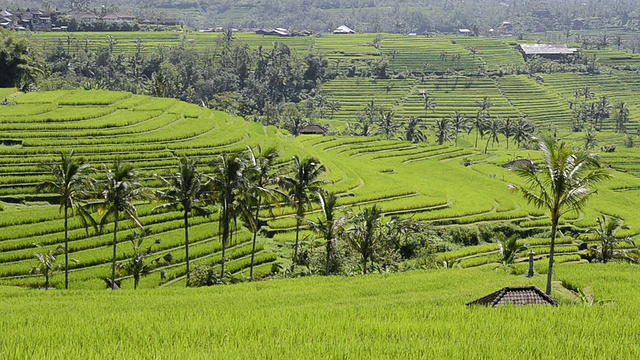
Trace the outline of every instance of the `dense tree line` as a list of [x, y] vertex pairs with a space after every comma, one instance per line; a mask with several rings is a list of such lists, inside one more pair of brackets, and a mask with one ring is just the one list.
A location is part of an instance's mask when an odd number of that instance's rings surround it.
[[[237, 232], [244, 228], [252, 233], [252, 247], [249, 279], [253, 279], [257, 237], [266, 223], [271, 209], [276, 206], [291, 206], [295, 211], [296, 227], [291, 266], [285, 273], [295, 275], [308, 270], [330, 274], [361, 272], [365, 274], [373, 269], [393, 271], [405, 260], [416, 257], [427, 249], [432, 254], [431, 240], [424, 224], [395, 216], [385, 223], [381, 208], [375, 206], [358, 211], [338, 209], [339, 197], [333, 193], [327, 193], [323, 186], [329, 182], [321, 178], [326, 169], [317, 158], [293, 156], [291, 163], [283, 163], [275, 149], [264, 149], [258, 148], [240, 152], [224, 153], [201, 165], [197, 159], [182, 157], [176, 158], [178, 165], [174, 172], [157, 176], [163, 186], [156, 189], [145, 187], [139, 172], [133, 164], [117, 159], [110, 166], [103, 165], [101, 169], [93, 168], [71, 153], [62, 155], [59, 161], [42, 164], [52, 178], [38, 185], [38, 191], [50, 191], [60, 196], [60, 208], [64, 215], [64, 246], [36, 254], [38, 263], [33, 272], [45, 275], [45, 287], [49, 287], [49, 278], [58, 269], [55, 256], [64, 255], [65, 288], [69, 289], [69, 255], [68, 218], [73, 215], [78, 215], [88, 232], [91, 227], [101, 234], [109, 223], [113, 226], [113, 252], [111, 274], [105, 279], [112, 289], [119, 287], [118, 274], [132, 276], [136, 289], [141, 277], [152, 271], [155, 265], [172, 262], [172, 256], [168, 254], [151, 263], [146, 260], [153, 254], [152, 245], [145, 248], [145, 226], [138, 215], [137, 207], [141, 202], [150, 201], [159, 202], [154, 211], [178, 210], [183, 213], [187, 286], [209, 285], [234, 281], [224, 266], [227, 262], [226, 251]], [[191, 216], [208, 216], [217, 212], [217, 235], [220, 240], [222, 252], [219, 270], [212, 266], [196, 271], [196, 278], [192, 282], [189, 249], [189, 220]], [[119, 224], [126, 219], [132, 221], [137, 229], [124, 237], [132, 244], [133, 256], [129, 259], [118, 261], [117, 250], [123, 241]], [[313, 228], [326, 243], [324, 255], [316, 259], [317, 249], [306, 240], [300, 239], [300, 231], [305, 228]], [[305, 219], [307, 212], [318, 205], [325, 217], [315, 222]], [[301, 271], [296, 265], [305, 265]]]
[[227, 31], [217, 39], [214, 45], [201, 52], [190, 45], [186, 35], [180, 47], [157, 47], [147, 54], [144, 41], [141, 37], [135, 40], [136, 50], [129, 56], [118, 51], [118, 38], [108, 35], [108, 45], [93, 51], [89, 48], [89, 39], [69, 34], [67, 41], [60, 41], [47, 51], [46, 59], [50, 66], [52, 75], [41, 88], [73, 88], [80, 84], [86, 88], [96, 88], [129, 91], [133, 93], [175, 98], [190, 102], [213, 107], [240, 115], [263, 114], [270, 108], [286, 103], [299, 103], [307, 94], [315, 92], [320, 84], [333, 76], [325, 58], [312, 52], [305, 54], [295, 54], [284, 44], [275, 42], [271, 49], [261, 48], [253, 51], [247, 44], [235, 43], [232, 31]]

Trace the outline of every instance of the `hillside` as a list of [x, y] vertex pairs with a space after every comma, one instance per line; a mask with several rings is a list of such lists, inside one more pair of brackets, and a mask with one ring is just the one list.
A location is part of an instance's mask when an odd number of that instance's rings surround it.
[[[4, 145], [0, 146], [0, 197], [4, 208], [0, 225], [4, 230], [0, 236], [0, 281], [5, 284], [36, 284], [42, 279], [27, 274], [35, 261], [33, 255], [35, 242], [51, 250], [61, 243], [62, 216], [56, 205], [47, 205], [48, 195], [35, 193], [35, 185], [48, 178], [39, 164], [58, 158], [61, 152], [74, 151], [98, 169], [118, 157], [133, 162], [142, 172], [149, 186], [159, 186], [153, 174], [168, 174], [177, 164], [171, 152], [197, 157], [205, 161], [222, 152], [246, 149], [247, 145], [276, 146], [282, 154], [282, 166], [286, 166], [292, 154], [317, 156], [328, 169], [327, 179], [333, 182], [326, 187], [341, 194], [339, 205], [352, 209], [375, 203], [382, 207], [386, 215], [409, 215], [437, 226], [512, 223], [523, 229], [537, 229], [549, 223], [543, 212], [530, 206], [506, 188], [509, 183], [519, 181], [503, 164], [516, 158], [539, 159], [536, 150], [493, 148], [486, 154], [470, 146], [463, 147], [417, 144], [377, 137], [332, 137], [302, 136], [296, 139], [276, 129], [171, 99], [154, 98], [121, 92], [89, 91], [59, 91], [22, 94], [13, 90], [2, 90], [1, 96], [8, 99], [9, 105], [0, 106], [0, 136]], [[621, 149], [614, 153], [603, 153], [603, 160], [614, 168], [615, 178], [602, 185], [584, 213], [568, 216], [563, 224], [565, 231], [593, 227], [599, 213], [619, 216], [630, 229], [619, 234], [636, 235], [640, 228], [635, 212], [638, 203], [636, 170], [640, 153], [635, 149]], [[184, 245], [180, 212], [155, 213], [150, 210], [157, 204], [139, 204], [142, 222], [160, 242], [154, 246], [154, 256], [173, 255], [171, 264], [157, 268], [142, 281], [142, 288], [184, 283]], [[111, 226], [103, 234], [87, 233], [75, 218], [71, 223], [70, 257], [78, 260], [70, 274], [73, 288], [100, 288], [109, 272]], [[290, 260], [295, 224], [293, 208], [276, 208], [275, 219], [263, 214], [268, 221], [269, 237], [259, 239], [258, 274], [270, 274], [275, 263], [287, 266]], [[221, 256], [215, 215], [211, 218], [193, 218], [191, 257], [195, 264], [215, 264]], [[250, 234], [242, 230], [234, 239], [230, 253], [229, 270], [240, 278], [245, 277], [250, 249]], [[484, 246], [463, 256], [482, 255], [464, 266], [480, 265], [494, 260], [495, 249]], [[124, 260], [131, 252], [129, 243], [121, 237], [117, 257]], [[568, 246], [560, 251], [566, 253], [566, 261], [576, 261], [577, 246]], [[545, 255], [545, 242], [539, 242], [538, 255]], [[470, 143], [474, 134], [460, 136], [463, 142]], [[123, 234], [135, 226], [128, 222], [123, 225]], [[53, 285], [58, 286], [63, 277], [55, 277]], [[166, 280], [160, 281], [160, 272], [166, 273]], [[315, 213], [307, 216], [315, 221]]]

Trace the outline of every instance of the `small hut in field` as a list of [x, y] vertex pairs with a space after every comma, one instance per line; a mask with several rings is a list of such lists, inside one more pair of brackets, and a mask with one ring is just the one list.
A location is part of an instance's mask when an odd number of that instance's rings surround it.
[[555, 306], [559, 305], [556, 301], [536, 287], [534, 286], [530, 286], [526, 287], [506, 287], [502, 289], [466, 304], [467, 306], [476, 305], [481, 305], [489, 307], [494, 307], [510, 305], [520, 306], [523, 305], [548, 305]]

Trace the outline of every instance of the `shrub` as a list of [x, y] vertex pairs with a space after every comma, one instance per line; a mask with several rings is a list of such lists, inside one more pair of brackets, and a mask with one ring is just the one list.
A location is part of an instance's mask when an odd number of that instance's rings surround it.
[[473, 227], [472, 228], [457, 226], [459, 227], [451, 227], [447, 232], [446, 237], [450, 239], [450, 241], [457, 244], [461, 244], [466, 246], [477, 245], [479, 244], [479, 239], [478, 232], [477, 228]]

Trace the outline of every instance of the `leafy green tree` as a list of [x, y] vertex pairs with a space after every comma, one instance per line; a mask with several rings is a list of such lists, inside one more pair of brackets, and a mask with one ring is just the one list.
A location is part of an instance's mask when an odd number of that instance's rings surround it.
[[105, 226], [112, 217], [114, 222], [113, 241], [112, 273], [111, 282], [115, 291], [116, 277], [117, 258], [118, 228], [121, 213], [124, 213], [126, 217], [130, 219], [142, 230], [143, 226], [138, 216], [135, 202], [147, 198], [147, 191], [143, 186], [139, 180], [139, 173], [132, 163], [123, 162], [121, 158], [115, 160], [110, 168], [105, 167], [105, 180], [98, 185], [101, 190], [101, 201], [98, 205], [98, 210], [102, 217], [100, 223], [100, 231], [102, 232]]
[[315, 199], [315, 194], [324, 191], [323, 187], [328, 181], [319, 179], [326, 169], [317, 158], [307, 157], [301, 160], [297, 155], [293, 155], [293, 167], [290, 175], [283, 176], [281, 185], [285, 190], [292, 204], [296, 211], [296, 236], [294, 250], [292, 269], [294, 268], [298, 258], [299, 238], [300, 228], [304, 219], [306, 208], [311, 206]]
[[[623, 229], [629, 229], [627, 226], [623, 225], [619, 219], [612, 217], [607, 217], [602, 214], [596, 221], [598, 226], [590, 231], [595, 235], [595, 240], [599, 242], [599, 245], [595, 245], [590, 247], [589, 251], [591, 255], [603, 262], [606, 263], [613, 259], [620, 258], [634, 261], [633, 258], [627, 257], [627, 250], [617, 250], [621, 242], [626, 242], [636, 245], [630, 237], [619, 238], [617, 235], [618, 230]], [[638, 249], [632, 249], [636, 251]]]
[[[44, 284], [45, 290], [48, 290], [50, 283], [50, 278], [60, 269], [60, 265], [56, 265], [57, 258], [56, 257], [64, 253], [64, 249], [60, 246], [59, 247], [42, 252], [38, 252], [34, 253], [34, 255], [38, 261], [37, 265], [33, 266], [30, 271], [30, 274], [42, 274], [45, 278], [45, 282]], [[34, 244], [39, 248], [42, 247], [38, 244]]]
[[44, 61], [40, 54], [31, 44], [28, 39], [17, 33], [0, 28], [0, 88], [7, 87], [16, 87], [24, 90], [28, 90], [30, 86], [34, 84], [45, 75], [46, 66]]
[[591, 190], [590, 186], [609, 178], [610, 174], [603, 168], [601, 163], [595, 155], [576, 151], [564, 141], [558, 142], [553, 138], [535, 139], [542, 154], [543, 162], [540, 167], [540, 172], [525, 166], [513, 170], [525, 181], [525, 185], [509, 185], [513, 190], [520, 193], [529, 203], [541, 208], [548, 210], [551, 221], [551, 239], [546, 293], [550, 295], [552, 283], [556, 236], [560, 218], [567, 213], [578, 211], [584, 207], [588, 199], [595, 191]]
[[43, 166], [47, 173], [53, 175], [54, 179], [44, 181], [37, 185], [36, 190], [39, 192], [45, 190], [52, 191], [60, 196], [60, 209], [64, 214], [64, 243], [65, 265], [65, 289], [69, 289], [69, 253], [68, 246], [69, 240], [68, 227], [69, 211], [75, 210], [86, 230], [90, 223], [95, 229], [98, 226], [85, 206], [95, 185], [95, 180], [90, 176], [95, 170], [81, 160], [77, 160], [73, 158], [74, 153], [72, 150], [68, 155], [62, 154], [59, 162], [44, 162]]
[[242, 201], [242, 194], [248, 189], [248, 179], [245, 175], [246, 163], [245, 159], [241, 153], [235, 152], [219, 155], [212, 159], [209, 163], [213, 170], [210, 177], [211, 190], [214, 202], [217, 204], [219, 211], [218, 231], [222, 243], [221, 276], [225, 276], [226, 251], [229, 242], [233, 240], [234, 231], [237, 226], [237, 219], [241, 216], [243, 212], [249, 212], [247, 201]]
[[248, 163], [249, 167], [247, 173], [249, 187], [245, 193], [248, 198], [249, 211], [244, 213], [245, 223], [253, 233], [251, 259], [250, 272], [250, 278], [254, 279], [254, 270], [257, 235], [261, 228], [260, 212], [264, 202], [268, 205], [277, 204], [278, 198], [280, 194], [270, 187], [278, 182], [279, 178], [273, 174], [273, 167], [279, 156], [277, 149], [272, 147], [264, 150], [258, 145], [257, 152], [249, 147], [248, 152]]
[[157, 193], [158, 198], [167, 202], [153, 209], [181, 209], [183, 212], [185, 245], [187, 286], [190, 286], [190, 276], [191, 270], [190, 266], [189, 245], [189, 214], [193, 214], [199, 216], [208, 216], [212, 213], [204, 206], [209, 196], [209, 189], [205, 177], [198, 169], [198, 159], [190, 159], [186, 156], [178, 159], [178, 171], [168, 179], [161, 176], [159, 177], [163, 185], [169, 189]]

